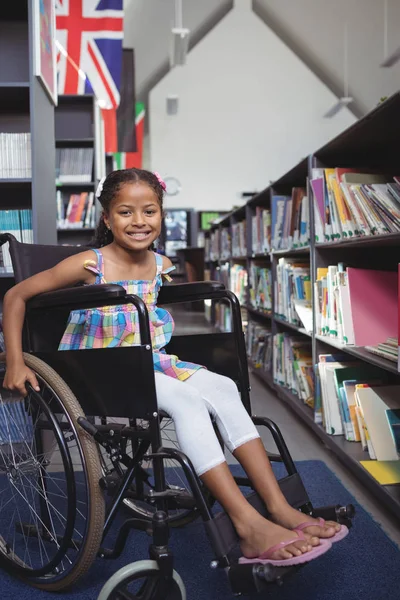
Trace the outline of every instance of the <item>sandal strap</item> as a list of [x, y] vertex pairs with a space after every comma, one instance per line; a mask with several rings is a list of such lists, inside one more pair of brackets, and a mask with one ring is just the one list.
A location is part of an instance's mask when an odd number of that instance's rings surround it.
[[305, 537], [302, 531], [296, 531], [297, 535], [297, 537], [291, 540], [283, 542], [281, 542], [269, 548], [258, 557], [259, 559], [264, 560], [271, 558], [274, 553], [278, 550], [283, 549], [288, 546], [296, 542], [301, 540], [305, 540]]
[[315, 523], [314, 523], [307, 521], [304, 522], [294, 528], [293, 527], [293, 531], [299, 532], [303, 530], [308, 527], [316, 526], [323, 527], [325, 526], [325, 520], [320, 517], [316, 520], [319, 522]]

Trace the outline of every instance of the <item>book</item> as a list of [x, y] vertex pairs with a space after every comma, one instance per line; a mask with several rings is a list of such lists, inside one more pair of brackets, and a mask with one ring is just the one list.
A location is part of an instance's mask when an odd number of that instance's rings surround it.
[[392, 461], [363, 460], [359, 462], [381, 485], [394, 485], [400, 483], [400, 460]]
[[383, 235], [400, 231], [400, 190], [398, 182], [393, 175], [368, 173], [363, 168], [333, 168], [325, 169], [313, 168], [310, 182], [313, 195], [311, 204], [314, 212], [316, 243], [327, 242], [335, 242], [360, 236]]

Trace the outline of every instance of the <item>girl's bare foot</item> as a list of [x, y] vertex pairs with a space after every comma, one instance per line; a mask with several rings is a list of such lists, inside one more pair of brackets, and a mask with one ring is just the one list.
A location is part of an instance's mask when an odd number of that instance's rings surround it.
[[282, 542], [287, 542], [295, 540], [292, 544], [275, 551], [270, 558], [277, 560], [289, 559], [296, 556], [309, 552], [313, 546], [320, 543], [318, 538], [313, 539], [313, 544], [308, 540], [296, 539], [296, 533], [269, 521], [265, 519], [260, 516], [243, 525], [237, 525], [236, 528], [241, 539], [240, 545], [243, 555], [247, 558], [254, 558], [258, 557], [272, 547]]
[[271, 512], [271, 520], [276, 523], [288, 529], [293, 529], [301, 524], [310, 521], [310, 526], [302, 529], [309, 542], [315, 545], [308, 536], [312, 536], [318, 538], [328, 539], [334, 536], [340, 530], [341, 526], [339, 523], [332, 521], [326, 521], [324, 525], [321, 525], [318, 520], [295, 509], [288, 504], [279, 507], [278, 509]]

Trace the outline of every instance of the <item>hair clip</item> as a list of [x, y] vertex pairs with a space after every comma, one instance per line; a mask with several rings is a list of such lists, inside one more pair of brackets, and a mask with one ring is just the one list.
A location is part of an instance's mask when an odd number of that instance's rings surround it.
[[104, 175], [99, 182], [95, 195], [96, 198], [99, 198], [101, 194], [103, 189], [103, 185], [106, 178]]
[[166, 184], [158, 172], [154, 172], [154, 174], [159, 182], [164, 191], [166, 190]]

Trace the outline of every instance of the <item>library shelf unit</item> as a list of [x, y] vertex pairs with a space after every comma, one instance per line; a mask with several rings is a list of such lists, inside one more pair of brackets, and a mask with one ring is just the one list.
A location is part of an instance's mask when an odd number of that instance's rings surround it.
[[[93, 160], [90, 181], [86, 182], [66, 181], [60, 182], [56, 180], [56, 191], [61, 192], [62, 202], [65, 207], [73, 194], [88, 193], [95, 194], [99, 180], [105, 175], [106, 169], [101, 112], [95, 97], [89, 93], [82, 95], [60, 95], [58, 101], [58, 105], [55, 110], [55, 149], [93, 149]], [[57, 240], [59, 244], [84, 245], [89, 243], [94, 233], [93, 224], [86, 227], [71, 228], [67, 227], [57, 227]], [[96, 219], [99, 213], [99, 203], [94, 199]]]
[[[247, 269], [252, 261], [271, 269], [273, 285], [276, 280], [276, 269], [279, 258], [301, 257], [310, 262], [311, 282], [315, 281], [318, 268], [337, 264], [341, 262], [350, 267], [398, 271], [400, 260], [400, 232], [325, 243], [315, 243], [312, 190], [309, 184], [313, 168], [364, 168], [369, 172], [398, 174], [398, 166], [400, 162], [400, 118], [400, 93], [396, 93], [342, 133], [302, 161], [286, 174], [249, 200], [245, 206], [235, 210], [220, 223], [213, 226], [207, 236], [211, 237], [224, 227], [228, 227], [244, 214], [246, 219]], [[268, 254], [252, 252], [252, 233], [251, 220], [257, 206], [270, 208], [273, 194], [290, 194], [292, 187], [306, 187], [310, 204], [310, 246], [274, 251]], [[370, 458], [368, 452], [363, 451], [360, 443], [346, 441], [344, 435], [329, 435], [321, 425], [315, 422], [313, 410], [288, 389], [274, 382], [272, 370], [266, 371], [256, 367], [250, 359], [249, 365], [256, 376], [274, 391], [277, 395], [320, 439], [379, 501], [398, 518], [400, 517], [400, 485], [380, 485], [359, 462]], [[354, 357], [363, 363], [376, 366], [389, 374], [389, 380], [396, 385], [400, 385], [400, 375], [396, 363], [371, 353], [359, 346], [342, 345], [336, 339], [316, 334], [315, 315], [313, 315], [313, 330], [310, 334], [303, 328], [287, 322], [272, 312], [266, 312], [250, 306], [247, 289], [247, 322], [256, 321], [271, 329], [272, 334], [288, 331], [310, 340], [314, 365], [318, 363], [318, 356], [323, 353], [331, 353], [337, 350]], [[206, 264], [210, 270], [210, 279], [217, 278], [222, 263], [237, 260], [230, 256], [223, 260], [214, 254], [212, 262], [206, 255]], [[274, 288], [272, 284], [272, 305], [274, 308]]]
[[[54, 107], [38, 78], [34, 75], [33, 62], [33, 26], [32, 3], [25, 0], [16, 0], [12, 2], [1, 2], [0, 11], [0, 134], [30, 134], [31, 161], [26, 159], [25, 167], [31, 164], [31, 177], [18, 178], [14, 176], [0, 179], [0, 210], [8, 210], [31, 209], [33, 238], [35, 243], [48, 244], [56, 243], [56, 208], [53, 202], [54, 194], [55, 153], [54, 146]], [[0, 273], [0, 297], [14, 284], [13, 273]], [[3, 161], [15, 170], [17, 165], [14, 156]], [[28, 141], [23, 148], [27, 157]], [[10, 142], [7, 142], [7, 148], [10, 153]], [[3, 160], [0, 155], [0, 165]]]

